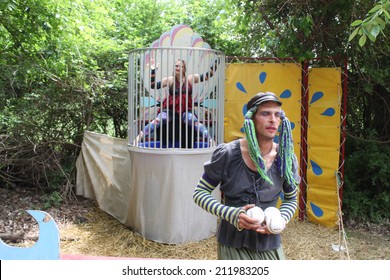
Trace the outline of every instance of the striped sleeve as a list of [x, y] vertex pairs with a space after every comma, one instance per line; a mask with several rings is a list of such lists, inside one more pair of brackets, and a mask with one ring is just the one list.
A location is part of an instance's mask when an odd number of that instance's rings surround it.
[[200, 179], [194, 191], [193, 195], [193, 199], [196, 204], [208, 212], [218, 217], [226, 220], [232, 224], [237, 228], [239, 228], [237, 224], [238, 222], [238, 217], [240, 213], [245, 211], [240, 208], [227, 206], [221, 203], [211, 194], [213, 190], [217, 187], [219, 183], [209, 178], [205, 172]]
[[299, 175], [299, 170], [297, 157], [294, 154], [294, 158], [292, 166], [292, 172], [294, 176], [294, 178], [297, 183], [297, 185], [293, 184], [294, 185], [290, 185], [285, 181], [283, 186], [284, 198], [280, 207], [281, 214], [287, 223], [291, 220], [295, 213], [298, 207], [298, 203], [297, 199], [298, 193], [298, 186], [300, 183], [301, 179]]
[[284, 196], [284, 198], [282, 202], [280, 207], [280, 211], [282, 216], [286, 222], [287, 223], [291, 220], [294, 214], [297, 209], [298, 204], [297, 199], [297, 188], [295, 188], [290, 192], [286, 193], [285, 191]]

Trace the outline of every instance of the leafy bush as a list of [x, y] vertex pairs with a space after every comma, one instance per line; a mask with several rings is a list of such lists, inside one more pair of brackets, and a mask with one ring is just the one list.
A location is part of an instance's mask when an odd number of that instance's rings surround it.
[[43, 196], [44, 202], [43, 208], [44, 210], [54, 207], [56, 208], [60, 206], [63, 200], [62, 196], [61, 195], [58, 191], [55, 191], [50, 194], [47, 194]]
[[347, 221], [360, 223], [360, 222], [383, 223], [388, 223], [390, 216], [390, 165], [389, 160], [390, 150], [389, 146], [370, 143], [370, 144], [349, 140], [353, 141], [346, 147], [351, 149], [349, 155], [346, 159], [345, 172], [345, 186], [343, 192], [343, 209]]

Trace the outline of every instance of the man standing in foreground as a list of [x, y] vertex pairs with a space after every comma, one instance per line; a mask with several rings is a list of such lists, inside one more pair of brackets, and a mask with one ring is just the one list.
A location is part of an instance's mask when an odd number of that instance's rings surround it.
[[[206, 162], [204, 166], [204, 173], [194, 191], [193, 198], [198, 205], [210, 213], [221, 218], [217, 234], [218, 246], [218, 259], [223, 260], [261, 260], [280, 260], [285, 258], [282, 246], [280, 233], [291, 219], [297, 208], [297, 192], [300, 179], [298, 172], [298, 162], [294, 153], [290, 123], [281, 108], [282, 103], [273, 92], [257, 93], [247, 104], [247, 112], [245, 116], [245, 138], [221, 144], [214, 151], [210, 161]], [[260, 222], [249, 215], [250, 209], [257, 205], [267, 214], [267, 208], [275, 210], [280, 193], [283, 193], [283, 200], [278, 213], [281, 223], [277, 232], [270, 227], [271, 219], [266, 216], [265, 222]], [[221, 203], [213, 197], [211, 193], [218, 185], [223, 196]], [[281, 122], [282, 122], [278, 145], [274, 140]]]

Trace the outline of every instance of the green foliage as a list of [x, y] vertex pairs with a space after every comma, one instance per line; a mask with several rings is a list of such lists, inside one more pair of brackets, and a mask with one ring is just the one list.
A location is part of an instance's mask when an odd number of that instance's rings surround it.
[[[325, 1], [321, 2], [321, 8], [316, 7], [318, 2], [273, 0], [261, 1], [237, 1], [231, 0], [230, 2], [239, 15], [239, 19], [237, 19], [238, 27], [234, 30], [242, 34], [241, 42], [250, 56], [270, 57], [278, 57], [280, 58], [291, 57], [301, 61], [315, 57], [320, 57], [339, 56], [343, 54], [347, 46], [347, 31], [345, 27], [349, 24], [349, 20], [352, 6], [355, 1], [351, 0], [341, 1]], [[241, 24], [246, 27], [241, 29]]]
[[[219, 29], [212, 27], [224, 1], [189, 1], [119, 0], [75, 0], [71, 1], [39, 0], [6, 0], [0, 2], [0, 61], [2, 68], [0, 75], [0, 158], [1, 161], [0, 176], [2, 185], [22, 184], [26, 186], [53, 187], [74, 185], [74, 166], [82, 141], [83, 131], [90, 130], [122, 138], [127, 137], [127, 58], [129, 50], [148, 46], [164, 32], [169, 30], [173, 25], [186, 23], [203, 36], [214, 38], [217, 33], [224, 33]], [[203, 13], [197, 16], [194, 12], [198, 9]]]
[[51, 208], [58, 208], [61, 204], [63, 201], [63, 199], [61, 195], [58, 191], [55, 191], [50, 194], [44, 195], [43, 198], [44, 201], [43, 206], [43, 210], [45, 210]]
[[359, 45], [362, 47], [366, 44], [367, 38], [373, 42], [375, 42], [378, 36], [381, 32], [384, 36], [384, 31], [390, 21], [390, 0], [381, 0], [369, 11], [364, 20], [356, 20], [351, 23], [351, 27], [355, 27], [355, 28], [349, 37], [347, 41], [351, 41], [358, 35], [360, 36], [359, 41]]
[[390, 221], [390, 165], [389, 161], [390, 155], [390, 148], [386, 146], [375, 145], [373, 144], [367, 145], [367, 143], [354, 140], [349, 140], [348, 149], [348, 156], [345, 164], [346, 168], [345, 185], [343, 193], [343, 206], [347, 219], [357, 222], [367, 222], [384, 223]]

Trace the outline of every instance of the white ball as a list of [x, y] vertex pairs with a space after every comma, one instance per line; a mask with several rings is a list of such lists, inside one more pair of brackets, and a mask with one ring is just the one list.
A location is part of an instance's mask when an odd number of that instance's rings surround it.
[[267, 223], [267, 227], [270, 232], [274, 234], [278, 234], [282, 232], [283, 231], [285, 227], [285, 223], [283, 218], [281, 216], [275, 215], [269, 219], [269, 223]]
[[270, 224], [270, 221], [271, 217], [276, 216], [281, 216], [280, 211], [278, 208], [274, 207], [269, 207], [264, 210], [265, 220], [266, 224]]
[[274, 207], [269, 207], [264, 210], [265, 215], [273, 215], [273, 213], [281, 215], [280, 214], [280, 210], [278, 208]]
[[256, 222], [262, 224], [264, 220], [264, 214], [263, 210], [259, 207], [255, 206], [247, 210], [246, 212], [249, 217], [254, 218], [258, 221]]

